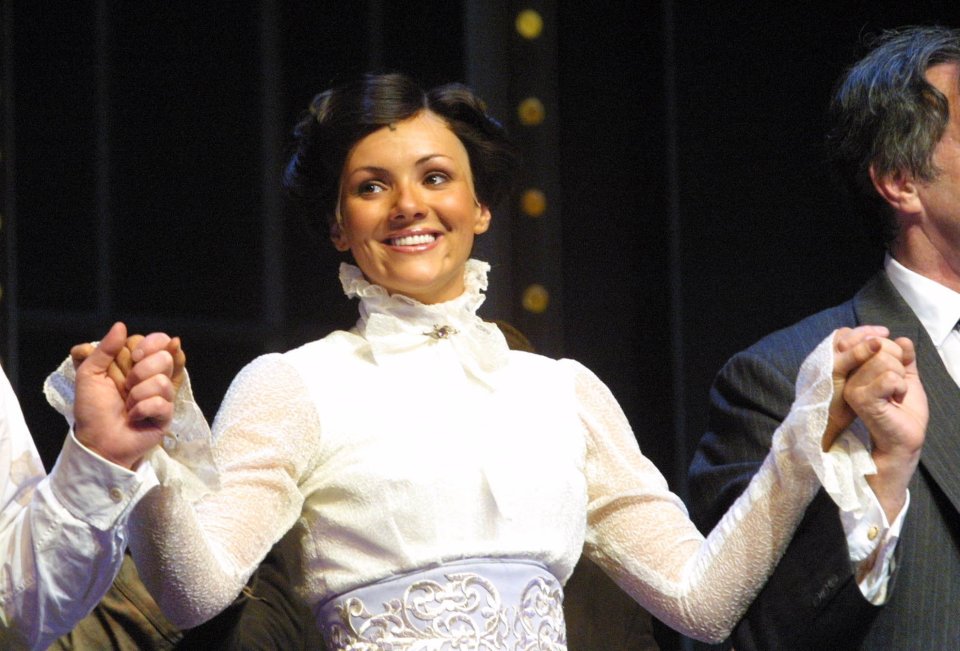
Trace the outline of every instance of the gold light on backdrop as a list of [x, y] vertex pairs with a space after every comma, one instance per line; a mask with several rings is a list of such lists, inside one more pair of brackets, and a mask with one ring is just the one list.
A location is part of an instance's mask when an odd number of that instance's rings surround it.
[[535, 97], [528, 97], [521, 102], [518, 107], [518, 116], [521, 123], [526, 126], [535, 126], [541, 124], [545, 117], [545, 108], [541, 101]]
[[[542, 127], [546, 118], [546, 108], [542, 99], [535, 94], [533, 88], [528, 87], [529, 94], [517, 104], [516, 109], [519, 122], [523, 127]], [[524, 217], [539, 218], [546, 214], [548, 206], [546, 193], [538, 186], [544, 180], [540, 178], [522, 192], [519, 202], [519, 208]], [[515, 20], [515, 28], [520, 37], [527, 41], [534, 41], [544, 36], [544, 18], [538, 11], [528, 8], [517, 13]], [[521, 300], [522, 309], [531, 314], [540, 315], [546, 312], [550, 304], [550, 293], [543, 284], [534, 282], [527, 285], [522, 291]], [[544, 54], [540, 49], [549, 47], [549, 43], [541, 41], [523, 47], [536, 49], [535, 51], [525, 50], [529, 61], [539, 61]], [[530, 136], [536, 140], [547, 138], [549, 134], [537, 131]], [[547, 271], [541, 264], [534, 273], [542, 277]], [[525, 76], [530, 82], [537, 75], [536, 71], [531, 71]], [[541, 227], [534, 227], [534, 231], [527, 236], [538, 234]], [[536, 177], [543, 177], [543, 170], [534, 173]], [[540, 157], [532, 156], [536, 160]], [[528, 226], [524, 230], [532, 228]]]
[[526, 216], [533, 217], [540, 217], [546, 212], [547, 202], [545, 194], [539, 189], [532, 188], [524, 191], [521, 198], [521, 209]]
[[520, 12], [516, 17], [515, 26], [517, 32], [524, 38], [528, 40], [533, 40], [537, 38], [541, 35], [543, 27], [543, 21], [541, 15], [536, 11], [532, 9], [527, 9]]
[[549, 304], [549, 293], [546, 288], [539, 284], [534, 283], [528, 286], [524, 291], [522, 299], [522, 305], [526, 311], [536, 314], [541, 314], [546, 311]]

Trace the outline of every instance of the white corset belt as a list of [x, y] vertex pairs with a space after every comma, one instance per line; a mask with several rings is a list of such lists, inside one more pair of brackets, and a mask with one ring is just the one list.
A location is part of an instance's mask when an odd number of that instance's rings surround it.
[[316, 614], [329, 651], [439, 651], [467, 649], [483, 651], [567, 651], [562, 605], [563, 592], [559, 582], [545, 567], [532, 561], [505, 559], [470, 559], [398, 576], [365, 586], [330, 599], [318, 606]]

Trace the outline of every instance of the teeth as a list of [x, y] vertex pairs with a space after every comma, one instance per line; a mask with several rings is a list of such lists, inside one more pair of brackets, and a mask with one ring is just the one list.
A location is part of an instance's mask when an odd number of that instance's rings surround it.
[[416, 234], [393, 239], [392, 244], [399, 246], [412, 246], [432, 243], [436, 238], [436, 236], [432, 234]]

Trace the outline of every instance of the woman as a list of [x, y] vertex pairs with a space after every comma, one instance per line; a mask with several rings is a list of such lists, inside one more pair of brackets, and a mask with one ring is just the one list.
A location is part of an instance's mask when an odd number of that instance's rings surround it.
[[[333, 649], [508, 648], [565, 649], [560, 590], [583, 550], [654, 615], [689, 635], [713, 641], [725, 638], [777, 560], [807, 503], [820, 486], [811, 462], [823, 473], [820, 446], [829, 415], [834, 431], [850, 421], [833, 381], [861, 382], [872, 400], [887, 400], [895, 390], [870, 390], [869, 374], [893, 369], [903, 381], [910, 343], [868, 338], [884, 331], [861, 329], [826, 341], [811, 355], [793, 413], [781, 429], [763, 471], [705, 542], [655, 467], [641, 454], [623, 413], [605, 386], [579, 363], [508, 350], [500, 331], [478, 318], [488, 265], [469, 258], [474, 238], [489, 228], [492, 206], [505, 194], [516, 159], [501, 129], [471, 92], [454, 84], [425, 93], [403, 75], [381, 75], [320, 94], [296, 129], [297, 148], [285, 175], [286, 186], [310, 215], [327, 217], [333, 244], [357, 263], [341, 265], [340, 279], [348, 296], [360, 299], [360, 320], [350, 332], [339, 331], [287, 353], [258, 357], [235, 378], [214, 424], [212, 453], [218, 484], [203, 494], [170, 462], [160, 469], [161, 483], [134, 514], [131, 546], [144, 580], [169, 616], [182, 626], [196, 625], [231, 603], [263, 556], [279, 538], [300, 564], [292, 571]], [[920, 392], [900, 381], [895, 393]], [[193, 467], [202, 456], [188, 444]], [[198, 441], [175, 427], [175, 436]]]

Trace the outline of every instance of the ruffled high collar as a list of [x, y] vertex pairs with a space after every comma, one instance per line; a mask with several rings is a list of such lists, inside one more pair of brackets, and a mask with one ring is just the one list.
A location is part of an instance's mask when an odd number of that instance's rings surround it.
[[347, 298], [360, 298], [360, 317], [355, 330], [370, 343], [372, 352], [379, 365], [399, 361], [398, 355], [428, 346], [447, 345], [458, 358], [465, 371], [488, 386], [492, 386], [493, 374], [507, 362], [508, 348], [505, 338], [495, 325], [482, 320], [476, 313], [485, 298], [483, 292], [488, 286], [487, 276], [490, 266], [487, 262], [471, 259], [466, 262], [464, 277], [465, 290], [459, 297], [442, 303], [427, 305], [409, 297], [397, 294], [391, 295], [381, 286], [370, 283], [356, 265], [341, 263], [339, 277]]
[[466, 263], [464, 277], [465, 291], [458, 297], [442, 303], [427, 305], [406, 296], [398, 294], [390, 295], [383, 287], [368, 282], [357, 266], [341, 262], [339, 277], [347, 298], [357, 297], [361, 300], [360, 311], [361, 323], [357, 327], [363, 332], [361, 324], [366, 322], [370, 315], [378, 313], [390, 314], [400, 318], [412, 320], [422, 324], [432, 320], [441, 322], [452, 321], [459, 323], [476, 317], [476, 312], [485, 299], [482, 292], [487, 289], [488, 284], [487, 275], [490, 268], [488, 263], [470, 258]]

